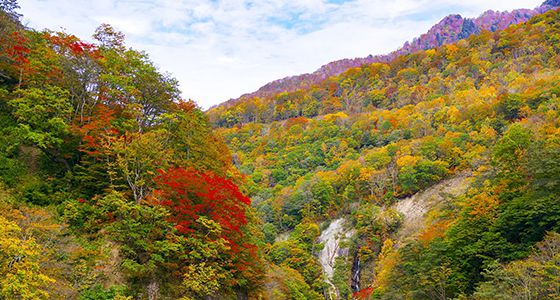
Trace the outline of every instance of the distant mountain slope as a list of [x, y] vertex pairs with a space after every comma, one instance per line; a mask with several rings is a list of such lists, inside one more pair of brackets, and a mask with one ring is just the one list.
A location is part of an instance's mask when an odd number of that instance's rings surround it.
[[[547, 258], [532, 261], [531, 251], [544, 243], [560, 245], [560, 179], [560, 113], [560, 10], [551, 10], [523, 23], [494, 32], [484, 31], [454, 43], [397, 57], [386, 63], [374, 63], [351, 69], [307, 89], [241, 101], [229, 107], [220, 106], [207, 113], [219, 136], [223, 137], [232, 153], [232, 160], [244, 177], [249, 197], [263, 223], [263, 233], [268, 244], [266, 256], [278, 266], [285, 266], [294, 272], [275, 272], [271, 278], [302, 278], [297, 285], [311, 295], [333, 290], [339, 299], [400, 299], [404, 296], [415, 299], [514, 299], [528, 290], [537, 299], [553, 299], [559, 289], [560, 274], [542, 271], [549, 266], [560, 267], [559, 259]], [[450, 17], [445, 22], [469, 28], [460, 18]], [[275, 295], [277, 283], [267, 283], [269, 295]], [[287, 289], [278, 298], [298, 298]], [[336, 239], [349, 231], [355, 234], [346, 241]], [[514, 282], [532, 282], [530, 286], [508, 286]], [[547, 238], [545, 232], [558, 232]]]
[[387, 62], [400, 55], [412, 53], [421, 50], [426, 50], [457, 41], [484, 30], [495, 31], [504, 29], [511, 25], [525, 22], [535, 15], [543, 13], [549, 10], [560, 6], [560, 0], [547, 0], [540, 6], [534, 9], [519, 9], [508, 12], [503, 12], [488, 10], [477, 18], [464, 18], [458, 14], [447, 16], [434, 26], [426, 33], [410, 42], [406, 42], [401, 48], [388, 54], [349, 59], [343, 59], [328, 63], [314, 72], [287, 77], [270, 82], [254, 92], [243, 95], [237, 99], [231, 99], [219, 105], [226, 105], [235, 103], [240, 100], [256, 97], [267, 97], [280, 92], [291, 92], [303, 88], [307, 88], [324, 80], [329, 77], [338, 75], [350, 68], [376, 62]]

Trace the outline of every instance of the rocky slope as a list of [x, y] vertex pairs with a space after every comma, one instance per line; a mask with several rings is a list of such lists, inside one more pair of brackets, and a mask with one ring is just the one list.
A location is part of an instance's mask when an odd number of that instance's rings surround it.
[[401, 214], [403, 221], [396, 235], [398, 242], [405, 243], [407, 239], [414, 238], [426, 227], [427, 217], [428, 212], [441, 206], [447, 204], [455, 198], [465, 193], [469, 185], [469, 174], [464, 173], [456, 177], [446, 180], [434, 185], [428, 189], [413, 195], [394, 204], [393, 208]]

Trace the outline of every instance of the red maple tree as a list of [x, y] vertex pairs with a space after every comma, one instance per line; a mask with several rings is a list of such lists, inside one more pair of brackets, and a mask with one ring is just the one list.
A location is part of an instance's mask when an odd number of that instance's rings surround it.
[[200, 217], [204, 216], [220, 224], [223, 230], [223, 238], [229, 242], [233, 251], [238, 251], [240, 247], [246, 246], [238, 243], [243, 235], [240, 228], [247, 223], [246, 208], [250, 203], [250, 199], [244, 195], [232, 181], [221, 177], [209, 171], [201, 172], [192, 169], [174, 168], [166, 171], [160, 171], [160, 175], [155, 180], [159, 188], [156, 193], [160, 200], [160, 205], [169, 208], [172, 213], [169, 221], [174, 223], [177, 230], [182, 233], [187, 234], [197, 230], [195, 221]]

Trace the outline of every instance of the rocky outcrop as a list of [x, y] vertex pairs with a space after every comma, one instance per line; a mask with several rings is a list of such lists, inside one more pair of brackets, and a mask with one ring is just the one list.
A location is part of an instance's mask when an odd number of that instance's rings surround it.
[[441, 205], [445, 205], [450, 200], [460, 195], [465, 193], [469, 185], [469, 174], [463, 174], [454, 178], [443, 181], [425, 190], [405, 199], [398, 201], [393, 208], [401, 214], [403, 221], [397, 233], [397, 239], [402, 242], [414, 237], [426, 227], [426, 213], [436, 208]]

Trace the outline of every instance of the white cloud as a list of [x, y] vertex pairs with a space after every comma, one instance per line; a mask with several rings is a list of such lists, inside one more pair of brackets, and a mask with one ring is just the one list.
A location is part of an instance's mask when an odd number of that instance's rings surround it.
[[48, 28], [55, 30], [62, 28], [87, 40], [100, 23], [109, 23], [126, 34], [128, 44], [136, 49], [148, 51], [153, 61], [163, 70], [171, 72], [180, 82], [184, 97], [194, 99], [205, 108], [247, 92], [251, 92], [270, 81], [287, 76], [310, 72], [333, 60], [386, 53], [424, 32], [432, 25], [449, 13], [458, 13], [470, 17], [476, 16], [488, 9], [507, 10], [518, 8], [533, 8], [540, 4], [542, 0], [473, 0], [469, 1], [451, 0], [356, 0], [340, 1], [318, 0], [125, 0], [120, 1], [98, 0], [94, 1], [78, 0], [20, 0], [21, 10], [29, 26], [39, 29]]

